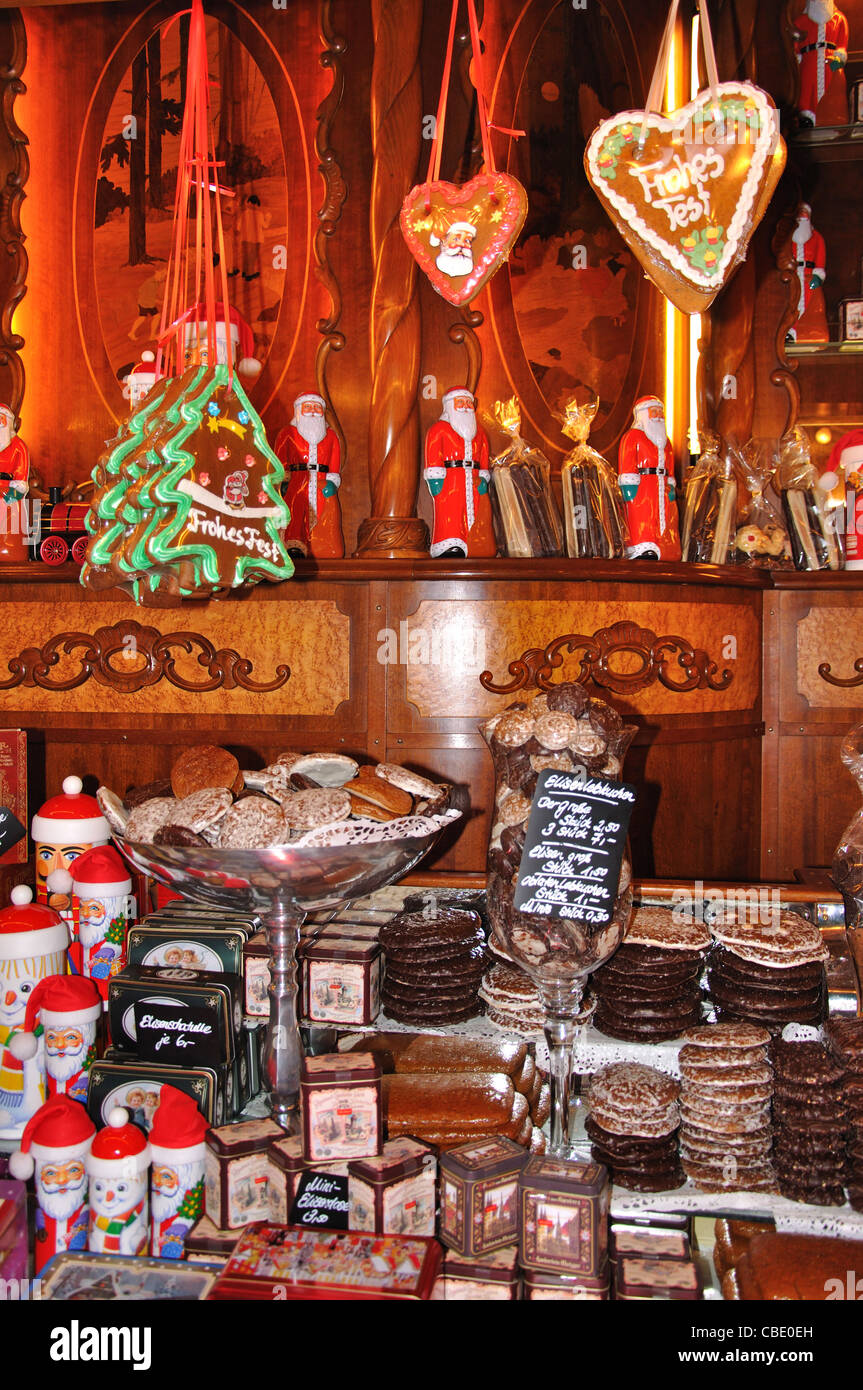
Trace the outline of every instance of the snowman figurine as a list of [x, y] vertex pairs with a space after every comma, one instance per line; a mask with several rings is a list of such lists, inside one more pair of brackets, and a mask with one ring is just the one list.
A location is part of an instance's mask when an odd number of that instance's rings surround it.
[[23, 1037], [28, 1000], [40, 981], [49, 976], [62, 975], [67, 969], [66, 952], [69, 942], [67, 926], [56, 911], [32, 902], [32, 890], [25, 885], [16, 885], [11, 892], [11, 906], [0, 912], [0, 1137], [19, 1139], [27, 1122], [45, 1100], [45, 1056], [41, 1029], [37, 1029], [35, 1052], [31, 1034]]
[[96, 1134], [86, 1160], [89, 1189], [89, 1248], [91, 1252], [127, 1255], [146, 1254], [149, 1240], [148, 1197], [148, 1172], [150, 1164], [150, 1147], [142, 1131], [129, 1122], [127, 1110], [117, 1106], [109, 1113], [107, 1126]]

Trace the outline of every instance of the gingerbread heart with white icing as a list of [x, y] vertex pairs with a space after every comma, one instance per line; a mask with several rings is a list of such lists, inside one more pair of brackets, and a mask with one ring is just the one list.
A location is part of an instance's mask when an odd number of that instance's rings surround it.
[[636, 111], [623, 112], [603, 122], [592, 134], [584, 158], [588, 178], [604, 207], [649, 276], [677, 307], [688, 314], [707, 309], [746, 254], [748, 243], [764, 213], [784, 167], [786, 153], [775, 108], [765, 93], [750, 83], [722, 83], [668, 117]]
[[522, 185], [508, 175], [496, 172], [480, 174], [461, 187], [437, 180], [414, 187], [403, 202], [400, 225], [409, 250], [437, 292], [453, 305], [468, 304], [507, 259], [525, 220], [527, 209], [527, 197]]

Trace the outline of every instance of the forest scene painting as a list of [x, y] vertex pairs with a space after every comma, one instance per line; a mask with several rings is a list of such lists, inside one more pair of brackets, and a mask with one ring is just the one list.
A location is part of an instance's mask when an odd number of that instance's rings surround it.
[[[95, 194], [94, 221], [95, 274], [102, 334], [113, 372], [120, 381], [146, 350], [156, 351], [172, 239], [179, 139], [184, 105], [189, 19], [185, 15], [161, 27], [138, 53], [117, 89], [105, 126]], [[207, 38], [211, 129], [216, 153], [229, 299], [250, 329], [250, 343], [241, 353], [264, 362], [274, 337], [284, 294], [288, 213], [284, 155], [274, 102], [264, 78], [242, 43], [223, 24], [207, 19]], [[190, 218], [187, 231], [194, 235], [194, 220]]]

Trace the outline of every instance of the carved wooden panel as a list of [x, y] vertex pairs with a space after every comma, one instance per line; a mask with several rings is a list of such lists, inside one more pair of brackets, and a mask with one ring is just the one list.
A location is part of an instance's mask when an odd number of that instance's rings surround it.
[[863, 608], [833, 607], [820, 606], [810, 610], [797, 625], [797, 655], [796, 688], [809, 707], [816, 709], [846, 710], [850, 707], [863, 705], [863, 652]]
[[349, 697], [351, 620], [330, 599], [296, 604], [209, 605], [172, 610], [157, 621], [143, 626], [129, 619], [129, 604], [70, 602], [47, 607], [27, 602], [0, 605], [0, 708], [49, 713], [121, 712], [127, 716], [181, 714], [232, 716], [261, 714], [329, 716]]
[[[584, 634], [596, 644], [596, 660], [587, 663], [605, 685], [616, 707], [646, 715], [753, 709], [759, 697], [760, 637], [757, 617], [752, 609], [723, 604], [699, 605], [694, 603], [528, 600], [516, 598], [510, 601], [484, 600], [469, 603], [431, 599], [423, 601], [399, 629], [396, 661], [404, 666], [405, 696], [423, 718], [446, 718], [455, 714], [485, 716], [517, 698], [518, 672], [509, 668], [532, 650], [541, 652], [566, 634]], [[552, 679], [584, 679], [583, 645], [572, 652], [556, 651]], [[618, 630], [610, 643], [598, 641], [594, 635], [624, 623], [648, 630], [658, 641], [646, 644]], [[604, 647], [609, 664], [604, 677], [598, 664]], [[513, 686], [509, 693], [493, 694], [493, 687]], [[492, 673], [483, 683], [479, 679], [484, 671]]]

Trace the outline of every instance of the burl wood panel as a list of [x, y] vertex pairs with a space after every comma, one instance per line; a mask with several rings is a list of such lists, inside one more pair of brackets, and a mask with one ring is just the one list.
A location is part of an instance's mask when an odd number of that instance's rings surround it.
[[[754, 611], [727, 604], [703, 608], [696, 604], [627, 601], [578, 603], [573, 599], [530, 602], [522, 599], [450, 602], [426, 599], [407, 620], [406, 697], [423, 718], [446, 718], [458, 707], [462, 715], [489, 716], [514, 698], [485, 691], [477, 678], [484, 669], [491, 669], [496, 685], [508, 682], [507, 665], [531, 646], [544, 646], [565, 633], [590, 635], [624, 620], [645, 626], [659, 636], [676, 635], [705, 652], [721, 671], [729, 671], [732, 678], [724, 691], [705, 689], [678, 694], [656, 683], [631, 695], [610, 696], [617, 708], [646, 715], [753, 709], [758, 697], [760, 662], [758, 619]], [[640, 669], [637, 656], [620, 654], [613, 668], [623, 673]], [[574, 679], [578, 672], [578, 661], [570, 657], [554, 679]]]
[[[253, 663], [252, 679], [262, 684], [275, 682], [277, 667], [284, 662], [292, 669], [289, 680], [273, 691], [219, 688], [212, 691], [187, 691], [166, 679], [140, 690], [122, 693], [92, 676], [72, 690], [49, 690], [23, 683], [0, 693], [0, 709], [49, 714], [121, 713], [126, 717], [179, 714], [230, 719], [243, 715], [277, 714], [316, 717], [333, 715], [350, 694], [351, 618], [338, 610], [335, 600], [311, 600], [298, 604], [208, 605], [146, 614], [145, 623], [163, 633], [201, 634], [218, 650], [228, 647]], [[7, 679], [14, 659], [28, 646], [42, 647], [59, 634], [93, 634], [99, 629], [129, 619], [133, 611], [127, 602], [68, 602], [50, 606], [27, 602], [0, 604], [0, 683]], [[55, 684], [68, 683], [82, 672], [82, 650], [79, 644], [66, 654], [61, 650], [47, 677]], [[134, 637], [128, 637], [111, 661], [119, 675], [132, 675], [144, 665]], [[177, 648], [174, 657], [179, 680], [195, 684], [205, 679], [195, 648], [188, 654]], [[315, 661], [308, 660], [312, 633]]]
[[[863, 707], [863, 683], [848, 687], [833, 684], [827, 677], [842, 680], [861, 681], [860, 672], [855, 670], [855, 662], [863, 658], [863, 607], [843, 605], [834, 607], [819, 606], [809, 611], [797, 624], [797, 692], [811, 709], [847, 710], [855, 705]], [[783, 709], [783, 717], [794, 718], [794, 711]], [[822, 675], [821, 666], [829, 668]]]

